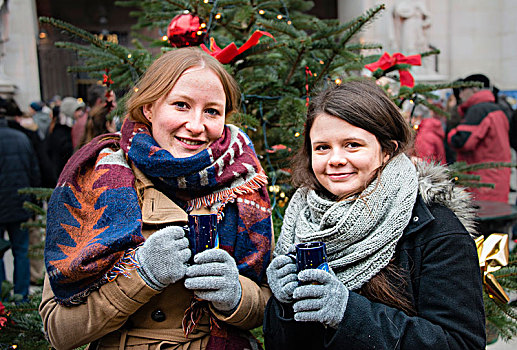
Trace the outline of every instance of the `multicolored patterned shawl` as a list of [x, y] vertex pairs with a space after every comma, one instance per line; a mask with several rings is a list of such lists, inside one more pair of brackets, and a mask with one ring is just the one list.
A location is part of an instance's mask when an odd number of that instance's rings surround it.
[[[270, 203], [266, 188], [267, 178], [258, 160], [250, 140], [246, 134], [233, 125], [226, 125], [222, 137], [200, 153], [188, 158], [175, 158], [156, 143], [146, 125], [126, 120], [119, 134], [109, 134], [98, 137], [75, 153], [64, 168], [49, 203], [45, 252], [45, 262], [52, 289], [58, 302], [65, 305], [81, 303], [90, 292], [111, 281], [121, 274], [127, 274], [137, 266], [133, 256], [135, 248], [145, 240], [142, 234], [142, 216], [135, 187], [135, 178], [129, 163], [141, 170], [158, 188], [186, 210], [207, 206], [217, 209], [219, 214], [218, 230], [220, 237], [220, 246], [234, 256], [241, 274], [258, 282], [263, 279], [265, 270], [270, 259], [271, 235], [271, 222]], [[185, 202], [174, 197], [179, 192], [189, 199]]]

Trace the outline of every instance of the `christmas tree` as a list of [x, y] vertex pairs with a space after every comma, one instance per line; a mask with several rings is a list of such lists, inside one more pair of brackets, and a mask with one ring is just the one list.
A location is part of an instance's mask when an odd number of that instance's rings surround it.
[[[131, 13], [137, 19], [132, 47], [125, 47], [105, 40], [63, 21], [51, 18], [41, 18], [40, 22], [50, 24], [69, 33], [74, 40], [78, 38], [82, 43], [69, 41], [56, 43], [58, 47], [75, 50], [82, 59], [82, 65], [68, 69], [77, 72], [88, 72], [91, 77], [101, 79], [112, 88], [126, 91], [132, 88], [153, 60], [163, 52], [183, 46], [201, 46], [220, 60], [238, 81], [242, 94], [241, 111], [232, 122], [239, 124], [252, 139], [270, 179], [270, 189], [276, 234], [280, 232], [283, 212], [291, 194], [289, 160], [299, 145], [308, 101], [313, 93], [329, 84], [338, 84], [365, 74], [365, 67], [371, 71], [372, 80], [390, 77], [398, 89], [385, 88], [399, 107], [406, 100], [425, 105], [437, 112], [444, 113], [429, 102], [434, 90], [456, 87], [473, 86], [477, 83], [413, 84], [410, 69], [423, 57], [440, 53], [436, 50], [407, 57], [380, 53], [381, 44], [358, 42], [356, 34], [383, 13], [384, 5], [378, 5], [348, 23], [319, 19], [306, 13], [313, 5], [312, 1], [296, 0], [262, 1], [258, 0], [120, 0], [117, 5], [137, 9]], [[515, 305], [501, 303], [486, 294], [487, 318], [492, 326], [498, 329], [505, 339], [517, 334]], [[479, 177], [466, 174], [473, 167], [462, 164], [456, 164], [451, 167], [451, 178], [470, 186], [490, 186], [479, 182]], [[517, 283], [514, 260], [494, 274], [506, 290], [515, 290]], [[156, 37], [144, 37], [140, 29], [150, 29], [157, 33]], [[122, 97], [115, 115], [123, 116], [124, 97]], [[483, 164], [476, 167], [506, 166], [509, 164]]]

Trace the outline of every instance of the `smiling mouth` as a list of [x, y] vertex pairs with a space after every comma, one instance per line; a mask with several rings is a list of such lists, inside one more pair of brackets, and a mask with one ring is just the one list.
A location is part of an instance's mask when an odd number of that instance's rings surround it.
[[197, 146], [202, 145], [206, 143], [205, 141], [201, 141], [191, 140], [179, 137], [176, 137], [178, 140], [188, 145], [195, 146]]
[[353, 172], [349, 172], [347, 173], [338, 173], [326, 174], [332, 179], [347, 179], [354, 174]]

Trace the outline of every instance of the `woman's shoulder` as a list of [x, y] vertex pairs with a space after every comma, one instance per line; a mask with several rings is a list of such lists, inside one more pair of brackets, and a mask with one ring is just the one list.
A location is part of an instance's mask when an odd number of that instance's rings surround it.
[[415, 204], [410, 221], [405, 230], [403, 240], [406, 244], [413, 247], [425, 245], [434, 240], [439, 239], [458, 239], [459, 236], [471, 240], [471, 233], [465, 227], [461, 221], [453, 211], [445, 205], [436, 202], [426, 203], [419, 194]]
[[119, 141], [115, 134], [107, 134], [102, 137], [98, 137], [82, 147], [70, 157], [61, 174], [58, 183], [61, 184], [67, 181], [71, 181], [78, 175], [80, 171], [83, 172], [87, 169], [94, 167], [97, 167], [99, 162], [105, 163], [110, 161], [113, 162], [116, 157], [116, 163], [125, 163], [125, 167], [128, 167], [125, 161], [125, 157], [120, 155], [121, 151]]
[[[435, 211], [437, 219], [443, 220], [443, 215], [450, 217], [452, 211], [452, 216], [457, 218], [470, 234], [476, 235], [475, 210], [470, 193], [463, 188], [455, 184], [451, 178], [449, 169], [439, 164], [434, 164], [426, 162], [419, 162], [416, 166], [419, 176], [419, 187], [418, 192], [424, 203]], [[450, 210], [443, 212], [444, 207]]]

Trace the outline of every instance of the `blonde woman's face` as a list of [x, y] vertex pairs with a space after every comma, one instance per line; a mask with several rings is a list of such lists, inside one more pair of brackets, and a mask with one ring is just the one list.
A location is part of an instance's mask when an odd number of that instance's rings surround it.
[[383, 152], [375, 135], [361, 128], [354, 126], [339, 118], [324, 113], [317, 116], [310, 130], [312, 169], [319, 183], [332, 194], [339, 197], [345, 197], [363, 190], [373, 177], [377, 168], [387, 161], [389, 156]]
[[159, 99], [155, 103], [144, 106], [143, 111], [145, 116], [151, 124], [152, 133], [154, 138], [161, 147], [167, 150], [176, 158], [183, 158], [192, 156], [202, 151], [222, 136], [225, 122], [225, 111], [226, 97], [223, 86], [217, 74], [209, 68], [203, 67], [192, 67], [183, 73], [169, 93]]

